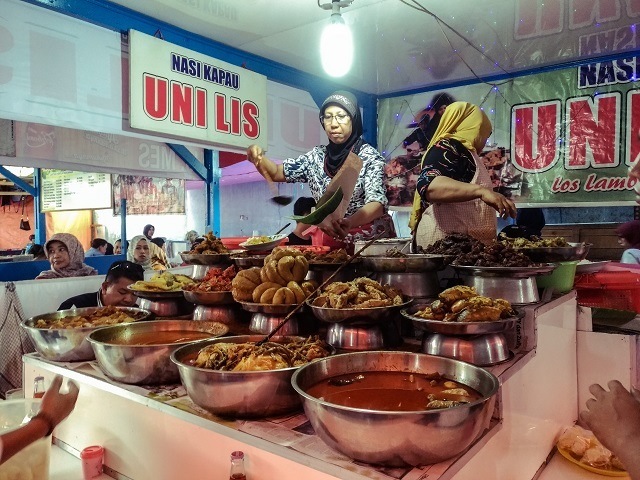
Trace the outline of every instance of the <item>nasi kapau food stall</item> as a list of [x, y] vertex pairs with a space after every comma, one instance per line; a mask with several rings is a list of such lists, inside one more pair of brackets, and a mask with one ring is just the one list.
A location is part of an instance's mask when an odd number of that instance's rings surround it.
[[[499, 384], [517, 376], [517, 364], [552, 359], [523, 347], [521, 340], [506, 339], [518, 327], [523, 331], [548, 316], [555, 320], [561, 304], [576, 309], [572, 295], [557, 298], [543, 314], [540, 302], [514, 305], [504, 299], [481, 296], [472, 285], [440, 289], [431, 305], [412, 310], [412, 298], [401, 291], [402, 282], [395, 286], [375, 281], [377, 273], [359, 263], [347, 264], [352, 256], [340, 251], [299, 250], [284, 246], [263, 249], [262, 266], [240, 267], [233, 262], [247, 258], [201, 248], [201, 253], [183, 252], [186, 260], [190, 254], [204, 272], [202, 279], [192, 280], [165, 272], [131, 287], [141, 295], [174, 290], [192, 301], [200, 301], [191, 294], [200, 291], [207, 308], [216, 308], [219, 322], [168, 319], [102, 327], [87, 336], [97, 359], [87, 364], [62, 363], [35, 356], [26, 357], [27, 376], [61, 370], [90, 388], [92, 402], [108, 401], [127, 416], [151, 399], [158, 402], [156, 413], [200, 438], [224, 436], [229, 426], [242, 438], [244, 450], [256, 454], [254, 440], [271, 442], [279, 418], [296, 418], [291, 427], [280, 432], [290, 445], [305, 422], [314, 428], [303, 436], [326, 445], [315, 454], [294, 441], [293, 456], [308, 456], [313, 465], [309, 473], [320, 478], [332, 471], [347, 473], [355, 464], [365, 477], [378, 478], [382, 468], [410, 472], [446, 470], [479, 454], [467, 447], [499, 435], [505, 412], [498, 408]], [[443, 349], [426, 355], [427, 344], [418, 336], [438, 333], [439, 322], [453, 329], [442, 331], [446, 338], [461, 338], [470, 333], [488, 338], [503, 336], [507, 356], [480, 355], [483, 347], [477, 341], [475, 354], [461, 359]], [[422, 263], [427, 258], [440, 269], [465, 257], [449, 254], [405, 254], [379, 240], [384, 249], [366, 260], [384, 259], [384, 270], [404, 271], [415, 259]], [[277, 335], [263, 344], [269, 331], [252, 317], [265, 312], [278, 319], [268, 327], [272, 329], [285, 319], [311, 335], [294, 337]], [[321, 284], [305, 279], [313, 262], [334, 273], [342, 267], [340, 282], [327, 277]], [[402, 315], [422, 326], [403, 338], [398, 328]], [[277, 457], [290, 448], [275, 441], [270, 448]], [[385, 448], [370, 439], [384, 427]], [[337, 463], [324, 453], [336, 451], [346, 456]], [[188, 415], [183, 419], [172, 416], [175, 406]], [[287, 314], [300, 304], [304, 309], [287, 320]], [[230, 300], [217, 295], [218, 303], [209, 296], [231, 292]], [[406, 449], [407, 438], [423, 439]], [[443, 423], [459, 425], [455, 430], [443, 429]], [[407, 397], [399, 407], [393, 396]], [[119, 388], [110, 394], [104, 388], [115, 385]], [[68, 438], [60, 426], [59, 439]], [[218, 239], [211, 235], [205, 241], [210, 244]], [[221, 335], [218, 339], [197, 340]], [[372, 251], [379, 247], [373, 240]]]

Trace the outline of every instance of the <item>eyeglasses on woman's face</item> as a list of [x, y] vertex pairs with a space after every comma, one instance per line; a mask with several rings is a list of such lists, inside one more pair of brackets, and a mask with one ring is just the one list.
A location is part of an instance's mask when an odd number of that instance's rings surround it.
[[328, 125], [332, 123], [334, 118], [338, 124], [342, 125], [348, 123], [350, 119], [350, 115], [343, 113], [338, 113], [334, 115], [330, 114], [319, 115], [323, 124]]

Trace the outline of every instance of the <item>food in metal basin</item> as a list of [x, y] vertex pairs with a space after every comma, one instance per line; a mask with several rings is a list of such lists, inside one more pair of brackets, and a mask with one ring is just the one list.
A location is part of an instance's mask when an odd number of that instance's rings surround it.
[[474, 287], [464, 286], [456, 286], [445, 290], [438, 295], [439, 298], [423, 309], [416, 312], [414, 316], [430, 320], [450, 322], [483, 322], [496, 321], [516, 315], [510, 303], [503, 299], [495, 299], [478, 295]]
[[499, 241], [504, 244], [516, 248], [544, 248], [565, 247], [569, 246], [569, 244], [564, 237], [541, 238], [534, 235], [530, 239], [524, 238], [511, 238], [502, 233], [499, 236]]
[[438, 373], [426, 374], [386, 371], [372, 371], [368, 372], [345, 374], [329, 378], [309, 387], [306, 391], [311, 396], [330, 403], [348, 407], [382, 411], [420, 411], [434, 409], [448, 408], [477, 401], [482, 398], [480, 393], [463, 384], [447, 379]]
[[193, 247], [188, 253], [193, 254], [212, 254], [229, 253], [229, 250], [224, 245], [220, 239], [215, 236], [212, 232], [208, 232], [205, 236], [204, 240]]
[[210, 268], [206, 273], [204, 277], [200, 282], [188, 284], [183, 287], [183, 290], [198, 292], [214, 292], [231, 291], [232, 287], [232, 281], [236, 274], [236, 268], [232, 265], [224, 270], [220, 268]]
[[163, 273], [156, 274], [147, 281], [138, 281], [131, 285], [129, 288], [134, 291], [151, 292], [169, 292], [180, 291], [186, 286], [194, 283], [193, 279], [185, 275], [179, 274], [173, 274], [165, 270]]
[[448, 256], [452, 255], [456, 257], [450, 262], [455, 265], [495, 267], [499, 266], [504, 267], [524, 267], [537, 265], [526, 256], [508, 245], [495, 241], [487, 245], [469, 235], [460, 233], [452, 233], [447, 235], [444, 239], [439, 240], [423, 249], [419, 247], [419, 253], [423, 253], [440, 254]]
[[403, 304], [403, 295], [401, 291], [387, 285], [383, 285], [366, 277], [361, 277], [349, 282], [334, 282], [326, 286], [317, 298], [314, 299], [312, 304], [317, 307], [341, 309], [353, 308], [354, 309], [369, 308], [399, 305]]
[[305, 252], [304, 253], [305, 256], [310, 263], [320, 263], [324, 264], [343, 263], [347, 260], [349, 256], [345, 249], [342, 248], [328, 252], [323, 252], [319, 253], [311, 251]]
[[113, 325], [121, 323], [133, 322], [140, 318], [139, 316], [132, 316], [129, 312], [122, 311], [113, 306], [107, 306], [86, 315], [74, 315], [61, 318], [53, 318], [49, 319], [45, 318], [38, 319], [33, 326], [34, 328], [57, 329], [70, 329]]
[[287, 343], [266, 342], [258, 347], [255, 342], [237, 343], [216, 343], [206, 346], [199, 351], [192, 365], [196, 367], [228, 371], [252, 371], [275, 370], [303, 365], [315, 359], [325, 357], [330, 354], [329, 347], [322, 341], [315, 337], [302, 340], [297, 340]]
[[171, 330], [167, 331], [141, 332], [134, 332], [125, 338], [106, 339], [103, 343], [113, 345], [125, 345], [138, 346], [161, 345], [174, 344], [190, 342], [210, 338], [211, 338], [213, 333], [187, 330]]

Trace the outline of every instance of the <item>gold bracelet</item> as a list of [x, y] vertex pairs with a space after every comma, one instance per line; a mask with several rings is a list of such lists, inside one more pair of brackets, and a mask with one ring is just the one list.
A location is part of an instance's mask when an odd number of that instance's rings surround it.
[[31, 420], [37, 420], [35, 419], [41, 420], [46, 423], [48, 429], [46, 434], [45, 437], [47, 437], [51, 435], [55, 427], [55, 425], [51, 417], [47, 414], [41, 411], [31, 418]]

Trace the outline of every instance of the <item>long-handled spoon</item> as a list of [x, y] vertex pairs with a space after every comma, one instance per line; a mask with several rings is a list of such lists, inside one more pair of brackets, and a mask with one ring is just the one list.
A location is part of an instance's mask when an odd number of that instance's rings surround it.
[[262, 155], [264, 155], [265, 151], [263, 151], [258, 161], [255, 165], [260, 174], [264, 177], [273, 195], [270, 200], [278, 205], [285, 206], [291, 203], [293, 199], [293, 196], [279, 195], [278, 189], [273, 180], [268, 170], [261, 166]]

